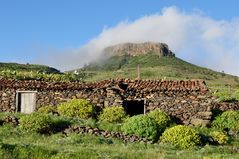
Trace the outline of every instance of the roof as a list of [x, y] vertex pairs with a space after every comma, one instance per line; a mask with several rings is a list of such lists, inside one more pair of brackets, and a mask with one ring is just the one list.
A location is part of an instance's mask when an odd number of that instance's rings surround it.
[[131, 90], [135, 89], [140, 90], [158, 90], [179, 91], [177, 90], [183, 91], [187, 90], [192, 91], [208, 91], [208, 89], [204, 81], [202, 80], [179, 80], [175, 81], [169, 80], [142, 80], [120, 79], [114, 79], [104, 80], [96, 82], [83, 83], [79, 82], [51, 82], [32, 80], [22, 80], [10, 79], [12, 80], [6, 79], [0, 79], [0, 89], [7, 88], [19, 89], [38, 90], [72, 90], [95, 89], [101, 89], [114, 87], [118, 87], [118, 88], [123, 90], [123, 91], [127, 90]]

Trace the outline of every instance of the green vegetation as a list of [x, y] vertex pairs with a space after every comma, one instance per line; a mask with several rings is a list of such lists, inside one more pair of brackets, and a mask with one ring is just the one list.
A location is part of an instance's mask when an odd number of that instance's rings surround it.
[[39, 108], [39, 109], [36, 111], [40, 113], [51, 114], [57, 113], [57, 112], [56, 108], [57, 109], [55, 106], [47, 105], [49, 106], [44, 106]]
[[214, 95], [220, 100], [218, 101], [224, 102], [222, 101], [228, 102], [239, 101], [239, 90], [238, 88], [236, 89], [232, 89], [234, 90], [229, 89], [225, 89], [215, 92]]
[[76, 71], [68, 71], [68, 73], [63, 73], [53, 68], [46, 66], [40, 65], [8, 63], [0, 63], [0, 77], [11, 79], [28, 80], [53, 81], [96, 81], [103, 80], [111, 78], [129, 78], [133, 79], [137, 78], [137, 66], [140, 65], [140, 78], [145, 79], [165, 79], [170, 80], [193, 79], [204, 79], [209, 87], [221, 101], [228, 100], [239, 99], [239, 78], [235, 76], [229, 75], [222, 72], [218, 72], [191, 64], [176, 57], [160, 57], [153, 53], [148, 53], [148, 54], [137, 56], [114, 56], [102, 61], [90, 64], [81, 69], [79, 69], [75, 72]]
[[164, 112], [159, 109], [155, 109], [157, 110], [152, 111], [147, 115], [151, 118], [152, 118], [157, 122], [158, 126], [158, 131], [163, 132], [166, 128], [170, 124], [171, 120], [169, 116], [170, 115], [168, 115]]
[[231, 131], [231, 133], [235, 134], [239, 133], [239, 111], [226, 111], [224, 112], [220, 115], [216, 117], [216, 119], [212, 122], [212, 126], [218, 129], [222, 130]]
[[90, 64], [79, 70], [85, 73], [85, 81], [97, 81], [112, 78], [129, 78], [133, 79], [137, 78], [137, 66], [140, 65], [140, 77], [143, 79], [165, 79], [170, 80], [193, 79], [201, 79], [205, 80], [210, 89], [214, 91], [229, 91], [232, 95], [239, 87], [239, 78], [235, 76], [229, 75], [224, 73], [218, 72], [191, 64], [176, 57], [160, 57], [150, 52], [149, 54], [137, 56], [115, 56], [103, 61], [95, 63]]
[[[21, 159], [26, 158], [33, 159], [37, 158], [42, 159], [47, 158], [52, 159], [63, 158], [70, 159], [85, 158], [87, 159], [92, 158], [121, 158], [130, 159], [134, 158], [141, 159], [149, 158], [182, 159], [223, 158], [230, 158], [235, 159], [239, 158], [238, 152], [239, 138], [235, 136], [230, 138], [230, 143], [225, 145], [223, 144], [219, 146], [207, 144], [196, 147], [191, 147], [188, 149], [182, 149], [167, 143], [144, 144], [142, 143], [125, 143], [120, 140], [112, 138], [105, 138], [100, 136], [72, 133], [66, 136], [60, 132], [54, 131], [46, 136], [46, 134], [34, 133], [21, 128], [21, 126], [14, 127], [8, 124], [0, 125], [0, 158], [9, 159]], [[77, 125], [95, 127], [99, 127], [103, 123], [90, 119], [84, 119], [50, 115], [54, 124], [51, 129], [55, 126], [60, 126]], [[204, 127], [196, 128], [192, 128], [189, 129], [175, 132], [172, 134], [178, 134], [179, 139], [184, 134], [195, 135], [195, 131], [201, 134], [216, 136], [215, 140], [225, 143], [225, 136], [214, 132], [219, 130]], [[7, 115], [13, 115], [23, 119], [31, 115], [22, 114], [0, 113], [0, 119], [3, 119]], [[115, 123], [110, 126], [116, 130], [119, 125]], [[193, 137], [189, 139], [195, 139], [196, 141], [194, 145], [199, 142]], [[186, 142], [182, 139], [182, 143]], [[182, 125], [177, 127], [183, 127]], [[168, 128], [165, 132], [169, 130]]]
[[223, 144], [227, 144], [229, 139], [229, 137], [225, 134], [223, 132], [217, 131], [212, 131], [210, 134], [211, 138], [212, 136], [213, 141], [217, 143], [218, 144], [222, 145]]
[[130, 56], [126, 56], [128, 55], [124, 56], [115, 56], [111, 57], [108, 59], [101, 60], [94, 63], [92, 63], [84, 67], [86, 68], [83, 69], [93, 71], [97, 70], [98, 71], [107, 70], [105, 71], [109, 70], [111, 71], [121, 69], [121, 67], [123, 67], [126, 63], [127, 65], [127, 63], [130, 58]]
[[216, 92], [215, 95], [219, 100], [219, 101], [223, 102], [224, 101], [231, 101], [236, 100], [236, 98], [232, 96], [234, 95], [230, 94], [232, 93], [227, 90], [222, 90], [224, 91]]
[[[141, 115], [128, 118], [125, 122], [125, 115], [121, 108], [115, 111], [116, 107], [112, 107], [112, 110], [104, 109], [99, 118], [99, 120], [90, 118], [96, 114], [94, 108], [87, 100], [78, 100], [74, 99], [58, 106], [57, 111], [50, 106], [39, 109], [39, 113], [35, 113], [28, 115], [22, 114], [0, 113], [0, 157], [8, 159], [19, 158], [88, 158], [165, 158], [169, 159], [180, 158], [200, 159], [223, 158], [239, 158], [238, 152], [239, 142], [238, 134], [239, 130], [239, 115], [238, 111], [228, 111], [218, 116], [212, 124], [212, 128], [201, 127], [199, 128], [180, 126], [180, 125], [168, 128], [170, 119], [167, 115], [159, 110], [152, 112], [145, 116]], [[68, 73], [64, 74], [55, 69], [46, 66], [32, 65], [6, 64], [0, 63], [0, 76], [6, 78], [43, 80], [48, 81], [96, 81], [111, 78], [137, 78], [137, 66], [140, 65], [140, 74], [142, 79], [171, 79], [175, 80], [184, 79], [203, 79], [215, 93], [219, 100], [224, 101], [239, 100], [239, 78], [237, 77], [217, 72], [190, 64], [178, 58], [170, 57], [159, 57], [152, 53], [144, 55], [132, 57], [126, 56], [118, 57], [116, 56], [102, 62], [91, 64], [78, 71], [78, 74]], [[135, 134], [155, 141], [155, 144], [132, 143], [124, 143], [123, 141], [111, 138], [104, 138], [99, 136], [78, 134], [73, 133], [67, 136], [59, 132], [70, 125], [76, 125], [93, 127], [97, 127], [103, 130], [112, 131], [123, 131], [130, 134]], [[9, 124], [3, 124], [3, 118], [7, 115], [13, 115], [20, 118], [20, 125], [15, 128]], [[202, 135], [201, 140], [205, 140], [198, 146], [200, 138], [198, 134]], [[221, 146], [215, 145], [207, 139], [212, 138], [215, 143]], [[56, 112], [63, 116], [50, 115]], [[161, 134], [161, 142], [156, 142]], [[184, 149], [189, 147], [191, 149]]]
[[19, 127], [24, 130], [30, 132], [34, 132], [43, 133], [48, 132], [53, 122], [52, 117], [46, 114], [34, 113], [32, 113], [32, 114], [21, 117], [19, 121], [20, 126]]
[[61, 115], [71, 117], [77, 117], [81, 118], [86, 119], [93, 117], [93, 116], [95, 112], [93, 105], [88, 101], [84, 99], [73, 99], [66, 102], [60, 104], [57, 108], [58, 113]]
[[239, 89], [237, 89], [234, 94], [234, 98], [239, 101]]
[[40, 65], [30, 64], [26, 64], [10, 63], [0, 63], [0, 71], [8, 70], [13, 71], [21, 71], [26, 72], [26, 71], [30, 72], [30, 71], [42, 73], [48, 74], [55, 73], [57, 74], [61, 72], [60, 71], [54, 68], [48, 66]]
[[180, 148], [189, 148], [196, 145], [200, 144], [200, 137], [196, 131], [189, 127], [188, 126], [178, 125], [165, 130], [165, 131], [160, 138], [161, 142], [166, 143], [170, 143]]
[[128, 134], [135, 134], [145, 138], [153, 140], [157, 140], [158, 135], [159, 135], [157, 127], [157, 124], [155, 120], [145, 115], [138, 115], [136, 116], [135, 116], [128, 118], [125, 122], [122, 127], [122, 131]]
[[49, 150], [46, 148], [42, 146], [28, 145], [12, 144], [8, 144], [0, 143], [1, 150], [0, 151], [1, 158], [6, 159], [18, 159], [33, 158], [42, 159], [49, 158], [55, 154], [57, 153], [54, 151]]
[[19, 71], [3, 70], [5, 71], [0, 71], [0, 77], [3, 77], [7, 79], [11, 79], [26, 80], [30, 80], [47, 81], [82, 81], [82, 77], [79, 75], [67, 73], [55, 74], [48, 74], [36, 72], [30, 71]]
[[8, 63], [0, 63], [0, 77], [3, 78], [11, 79], [26, 80], [30, 80], [49, 81], [83, 81], [84, 75], [85, 77], [84, 73], [78, 72], [77, 74], [71, 73], [62, 73], [58, 70], [54, 68], [42, 65], [28, 64]]
[[104, 108], [102, 113], [99, 116], [99, 120], [101, 121], [115, 123], [120, 123], [124, 121], [127, 117], [126, 112], [125, 112], [123, 107], [121, 106], [111, 106], [113, 107], [108, 107]]

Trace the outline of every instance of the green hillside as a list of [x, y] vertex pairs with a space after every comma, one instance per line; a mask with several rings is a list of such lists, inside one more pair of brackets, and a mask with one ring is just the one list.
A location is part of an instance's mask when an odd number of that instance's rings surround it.
[[47, 74], [52, 73], [60, 73], [60, 71], [54, 68], [48, 66], [40, 65], [30, 64], [26, 64], [10, 63], [0, 63], [0, 71], [8, 70], [13, 71], [29, 71], [45, 73]]
[[239, 78], [236, 76], [229, 75], [221, 72], [217, 72], [212, 70], [194, 65], [176, 57], [160, 57], [150, 52], [149, 54], [137, 56], [114, 56], [109, 58], [109, 59], [98, 62], [92, 63], [79, 70], [80, 71], [86, 74], [85, 81], [96, 81], [111, 78], [130, 78], [134, 79], [137, 78], [137, 67], [139, 64], [140, 70], [140, 79], [166, 79], [170, 80], [191, 79], [201, 79], [205, 80], [209, 87], [215, 90], [222, 89], [235, 89], [239, 87]]
[[74, 74], [63, 73], [56, 69], [48, 66], [31, 64], [27, 64], [9, 63], [0, 63], [0, 78], [14, 79], [23, 80], [30, 80], [49, 81], [80, 81], [82, 80], [81, 76]]

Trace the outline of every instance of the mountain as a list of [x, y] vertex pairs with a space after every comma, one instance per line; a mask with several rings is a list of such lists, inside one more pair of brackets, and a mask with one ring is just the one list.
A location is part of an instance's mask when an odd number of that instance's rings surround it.
[[93, 62], [84, 67], [80, 69], [74, 70], [85, 74], [85, 81], [94, 81], [101, 80], [109, 78], [137, 78], [139, 73], [141, 79], [166, 79], [170, 80], [193, 79], [201, 79], [205, 80], [209, 87], [211, 87], [216, 90], [217, 89], [228, 89], [230, 86], [230, 89], [239, 88], [239, 78], [236, 76], [229, 75], [223, 72], [217, 72], [207, 68], [201, 67], [195, 65], [185, 61], [175, 56], [175, 54], [170, 50], [166, 44], [146, 42], [137, 44], [133, 43], [125, 43], [112, 46], [105, 48], [103, 57], [108, 57], [95, 62]]
[[42, 65], [31, 64], [27, 64], [11, 63], [0, 63], [0, 71], [4, 71], [8, 70], [9, 71], [21, 71], [28, 72], [32, 71], [35, 72], [44, 73], [48, 74], [53, 73], [57, 74], [61, 72], [60, 71], [54, 68], [48, 66]]

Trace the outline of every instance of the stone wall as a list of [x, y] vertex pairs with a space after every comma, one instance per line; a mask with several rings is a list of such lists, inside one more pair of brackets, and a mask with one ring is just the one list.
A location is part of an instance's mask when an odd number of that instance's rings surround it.
[[37, 91], [37, 95], [36, 104], [37, 108], [46, 105], [55, 105], [73, 98], [83, 98], [88, 100], [96, 106], [100, 108], [111, 106], [123, 105], [124, 101], [133, 101], [135, 100], [144, 101], [144, 104], [146, 113], [157, 108], [159, 108], [166, 112], [179, 122], [188, 125], [192, 124], [195, 125], [201, 124], [205, 125], [209, 123], [212, 115], [212, 111], [215, 107], [215, 100], [211, 95], [206, 86], [204, 81], [199, 80], [177, 81], [151, 80], [131, 80], [127, 79], [107, 80], [89, 83], [67, 82], [54, 82], [32, 81], [8, 80], [4, 79], [0, 79], [0, 111], [7, 111], [12, 112], [16, 111], [16, 91]]
[[239, 110], [239, 103], [235, 101], [233, 102], [227, 102], [215, 103], [215, 105], [213, 107], [214, 110], [219, 110], [223, 111], [230, 110]]

